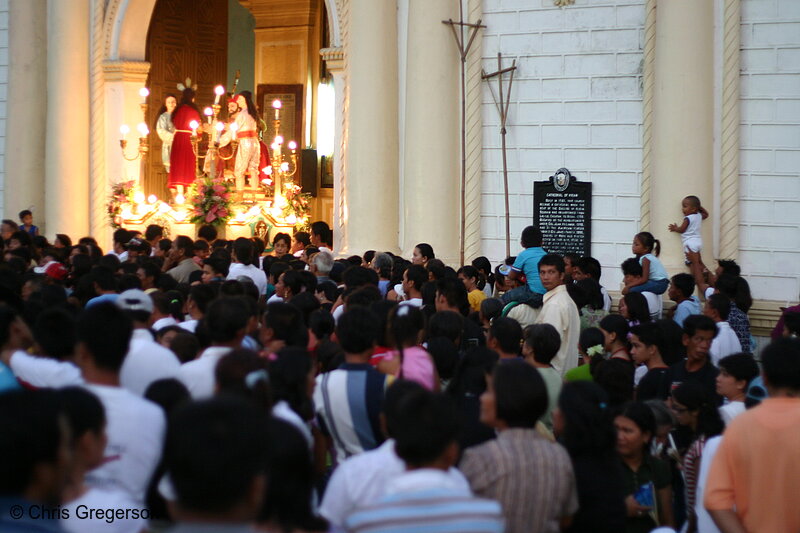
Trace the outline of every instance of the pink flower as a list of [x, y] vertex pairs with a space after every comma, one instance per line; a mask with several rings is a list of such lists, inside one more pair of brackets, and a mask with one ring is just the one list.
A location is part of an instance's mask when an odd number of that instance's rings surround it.
[[217, 194], [221, 194], [225, 192], [225, 187], [221, 185], [214, 185], [213, 189]]
[[218, 214], [221, 219], [222, 218], [226, 217], [228, 214], [227, 210], [223, 208], [218, 211]]

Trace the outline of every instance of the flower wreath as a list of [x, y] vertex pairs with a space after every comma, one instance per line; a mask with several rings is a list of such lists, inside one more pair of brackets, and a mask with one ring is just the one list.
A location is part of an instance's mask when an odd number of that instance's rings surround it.
[[121, 216], [123, 203], [132, 203], [136, 184], [135, 180], [129, 180], [114, 184], [107, 205], [107, 213], [110, 225], [113, 229], [117, 229], [121, 227]]

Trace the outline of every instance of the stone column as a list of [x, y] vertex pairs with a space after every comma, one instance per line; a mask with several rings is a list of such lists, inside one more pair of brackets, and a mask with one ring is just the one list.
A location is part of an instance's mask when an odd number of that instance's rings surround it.
[[[5, 168], [6, 192], [4, 210], [6, 218], [15, 219], [18, 212], [23, 209], [32, 209], [35, 223], [41, 226], [45, 219], [45, 128], [47, 107], [43, 104], [47, 97], [47, 0], [31, 0], [22, 2], [10, 2], [9, 7], [9, 51], [8, 96]], [[54, 236], [55, 231], [51, 231], [50, 238]]]
[[49, 0], [47, 6], [48, 45], [47, 50], [47, 108], [45, 158], [45, 226], [48, 234], [65, 233], [76, 239], [86, 235], [89, 230], [89, 82], [89, 66], [90, 8], [88, 0], [75, 0], [68, 2], [60, 0]]
[[346, 43], [347, 109], [347, 129], [345, 133], [345, 173], [339, 210], [344, 229], [338, 254], [361, 254], [368, 249], [397, 251], [398, 234], [398, 91], [396, 2], [392, 0], [351, 0], [349, 10], [349, 39]]
[[458, 19], [458, 4], [452, 1], [409, 0], [408, 45], [405, 94], [404, 174], [403, 179], [404, 210], [401, 219], [404, 225], [402, 251], [404, 257], [410, 257], [415, 245], [423, 241], [431, 244], [437, 257], [454, 266], [459, 261], [460, 231], [460, 131], [459, 56], [451, 30], [442, 20]]
[[333, 219], [332, 226], [334, 242], [333, 249], [337, 252], [342, 249], [343, 241], [343, 215], [341, 211], [342, 201], [343, 170], [342, 159], [342, 147], [344, 120], [345, 87], [344, 70], [344, 53], [341, 47], [321, 49], [320, 54], [326, 63], [326, 67], [333, 79], [335, 97], [334, 142], [333, 166], [334, 180], [333, 203]]
[[[656, 13], [653, 102], [652, 151], [653, 176], [650, 186], [650, 230], [662, 243], [662, 261], [670, 274], [685, 271], [682, 247], [679, 234], [671, 233], [666, 228], [671, 223], [681, 223], [683, 216], [680, 208], [682, 197], [695, 194], [709, 210], [713, 207], [714, 157], [713, 145], [714, 129], [714, 27], [713, 2], [698, 2], [694, 0], [669, 0], [658, 2]], [[712, 260], [713, 239], [712, 216], [703, 223], [703, 261], [710, 265]]]

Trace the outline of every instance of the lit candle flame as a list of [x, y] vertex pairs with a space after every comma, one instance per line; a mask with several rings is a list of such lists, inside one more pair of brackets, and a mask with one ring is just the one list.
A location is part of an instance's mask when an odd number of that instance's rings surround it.
[[120, 132], [123, 138], [129, 133], [130, 129], [128, 125], [124, 124], [120, 126]]
[[142, 122], [137, 125], [137, 129], [141, 138], [146, 137], [149, 133], [149, 129], [146, 123]]
[[178, 194], [175, 198], [176, 203], [179, 205], [181, 205], [185, 203], [185, 198], [183, 194]]
[[142, 102], [142, 103], [146, 103], [146, 100], [150, 93], [149, 89], [145, 87], [142, 87], [139, 91], [139, 95], [141, 96]]
[[283, 106], [282, 105], [281, 101], [276, 99], [272, 103], [272, 107], [275, 109], [279, 109]]
[[281, 145], [282, 144], [284, 140], [282, 136], [279, 135], [275, 137], [275, 143], [279, 145]]
[[288, 162], [285, 162], [281, 163], [280, 167], [283, 172], [288, 172], [289, 168], [289, 166]]
[[290, 141], [288, 144], [288, 148], [293, 151], [296, 150], [297, 146], [296, 142], [294, 141]]
[[223, 86], [221, 85], [217, 85], [214, 90], [215, 94], [215, 98], [214, 103], [215, 105], [219, 104], [219, 101], [222, 94], [224, 94], [225, 90]]
[[141, 191], [137, 191], [134, 195], [134, 201], [136, 204], [140, 204], [144, 203], [145, 199], [145, 194]]
[[148, 202], [149, 204], [153, 204], [156, 203], [157, 199], [156, 195], [152, 194], [148, 196]]

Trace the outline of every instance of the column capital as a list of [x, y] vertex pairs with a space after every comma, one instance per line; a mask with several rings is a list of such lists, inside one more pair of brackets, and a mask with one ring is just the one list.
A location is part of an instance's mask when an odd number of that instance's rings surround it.
[[139, 82], [146, 83], [150, 68], [150, 63], [145, 61], [115, 60], [105, 60], [102, 65], [105, 81]]
[[324, 48], [319, 51], [322, 58], [326, 63], [326, 67], [330, 72], [343, 71], [344, 67], [344, 47], [332, 47], [330, 48]]

